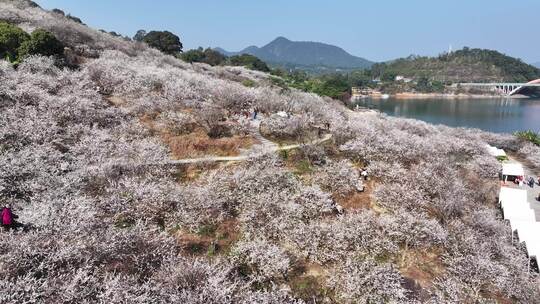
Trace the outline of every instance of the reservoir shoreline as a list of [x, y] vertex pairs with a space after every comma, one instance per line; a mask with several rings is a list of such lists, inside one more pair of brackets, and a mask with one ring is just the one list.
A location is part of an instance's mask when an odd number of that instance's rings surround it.
[[486, 131], [498, 133], [512, 133], [518, 131], [531, 130], [535, 132], [540, 132], [540, 99], [526, 98], [506, 98], [499, 96], [489, 98], [485, 96], [479, 97], [460, 96], [457, 98], [448, 96], [432, 95], [423, 95], [419, 97], [407, 94], [405, 98], [397, 98], [393, 96], [386, 99], [376, 99], [368, 98], [350, 101], [351, 108], [364, 108], [386, 114], [390, 116], [416, 119], [435, 124], [440, 124], [452, 127], [476, 128]]

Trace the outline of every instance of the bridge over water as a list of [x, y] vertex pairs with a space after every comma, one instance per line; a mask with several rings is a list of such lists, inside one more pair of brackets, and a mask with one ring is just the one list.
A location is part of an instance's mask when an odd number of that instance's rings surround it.
[[536, 79], [527, 83], [506, 83], [502, 82], [498, 83], [463, 83], [457, 84], [462, 87], [479, 88], [488, 88], [493, 90], [500, 94], [507, 96], [511, 96], [519, 94], [528, 95], [539, 95], [540, 89], [540, 79]]

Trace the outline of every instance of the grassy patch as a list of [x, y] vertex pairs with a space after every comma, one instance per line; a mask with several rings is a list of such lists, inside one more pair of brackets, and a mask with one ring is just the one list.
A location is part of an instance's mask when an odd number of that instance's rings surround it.
[[438, 248], [432, 248], [428, 250], [419, 250], [411, 249], [401, 253], [399, 269], [403, 276], [413, 279], [418, 284], [424, 288], [429, 288], [432, 284], [434, 279], [444, 273], [445, 269], [440, 256], [442, 251]]
[[256, 82], [253, 82], [255, 81], [248, 79], [246, 79], [242, 81], [242, 84], [247, 87], [254, 87], [256, 86]]
[[289, 156], [289, 151], [287, 150], [279, 150], [279, 152], [278, 152], [280, 157], [284, 160], [288, 160]]
[[540, 146], [540, 133], [536, 133], [530, 130], [528, 131], [523, 131], [515, 132], [514, 135], [519, 138], [530, 142], [538, 146]]
[[221, 138], [211, 138], [204, 132], [200, 131], [184, 135], [174, 136], [166, 135], [162, 136], [165, 143], [169, 146], [172, 153], [175, 158], [179, 159], [197, 157], [208, 155], [223, 156], [235, 156], [239, 154], [241, 148], [248, 148], [252, 146], [254, 140], [250, 137], [243, 137], [237, 136]]
[[270, 80], [272, 84], [277, 86], [283, 89], [289, 89], [289, 87], [285, 81], [285, 80], [279, 77], [272, 76], [271, 75]]
[[196, 234], [181, 230], [173, 230], [181, 247], [186, 254], [201, 256], [204, 255], [211, 257], [226, 254], [230, 251], [231, 246], [239, 239], [240, 235], [237, 221], [233, 219], [217, 224], [209, 224], [203, 225], [197, 229]]
[[498, 161], [503, 162], [508, 160], [510, 159], [506, 156], [498, 156], [496, 157]]
[[183, 248], [189, 253], [195, 255], [199, 255], [203, 253], [207, 250], [207, 245], [201, 242], [189, 242], [191, 243], [187, 243]]
[[374, 204], [371, 197], [374, 189], [376, 188], [376, 181], [372, 179], [368, 181], [362, 180], [364, 187], [364, 192], [359, 192], [355, 191], [345, 196], [341, 196], [333, 193], [333, 197], [340, 206], [347, 210], [372, 209]]
[[114, 226], [118, 228], [128, 228], [134, 225], [135, 224], [135, 220], [129, 217], [125, 216], [119, 216], [115, 219], [114, 224]]
[[215, 235], [217, 228], [217, 226], [213, 224], [207, 224], [209, 225], [205, 225], [201, 226], [197, 232], [197, 234], [203, 236], [212, 237]]
[[152, 135], [159, 136], [169, 148], [174, 158], [178, 159], [193, 158], [205, 156], [237, 156], [242, 148], [246, 149], [252, 146], [255, 142], [253, 138], [249, 136], [235, 136], [211, 137], [201, 125], [191, 124], [187, 129], [182, 132], [177, 131], [174, 126], [166, 125], [161, 124], [158, 119], [159, 113], [147, 113], [140, 118], [142, 123], [150, 130]]
[[326, 278], [326, 272], [323, 267], [317, 264], [307, 263], [304, 261], [299, 261], [290, 273], [287, 280], [292, 292], [294, 296], [303, 300], [307, 303], [326, 303], [327, 300], [333, 298], [333, 292], [326, 287], [325, 288], [324, 282]]
[[177, 181], [181, 183], [187, 183], [192, 182], [196, 180], [206, 172], [208, 172], [217, 168], [221, 165], [216, 162], [198, 162], [200, 163], [187, 164], [177, 167], [176, 173]]
[[295, 168], [295, 174], [301, 175], [311, 173], [313, 170], [313, 168], [309, 160], [303, 159], [296, 163]]
[[308, 303], [312, 303], [314, 299], [321, 300], [325, 298], [328, 293], [327, 289], [322, 286], [317, 278], [312, 276], [306, 276], [302, 277], [296, 278], [290, 283], [291, 290], [294, 296], [303, 300]]

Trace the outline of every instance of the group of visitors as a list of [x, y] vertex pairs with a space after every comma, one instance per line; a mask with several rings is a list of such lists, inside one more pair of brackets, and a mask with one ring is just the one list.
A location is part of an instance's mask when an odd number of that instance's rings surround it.
[[533, 188], [535, 184], [535, 181], [533, 177], [531, 176], [527, 179], [527, 183], [529, 187]]
[[[532, 188], [533, 188], [535, 184], [535, 180], [534, 177], [530, 176], [527, 178], [524, 177], [526, 176], [518, 176], [514, 181], [514, 183], [518, 184], [520, 187], [524, 185], [525, 184]], [[540, 176], [538, 179], [539, 185], [540, 183]]]
[[324, 122], [324, 124], [317, 127], [317, 129], [318, 137], [320, 138], [322, 137], [324, 133], [329, 132], [330, 128], [330, 123], [328, 122]]
[[249, 110], [245, 110], [240, 113], [247, 119], [251, 118], [252, 120], [256, 120], [259, 113], [259, 110], [256, 108]]

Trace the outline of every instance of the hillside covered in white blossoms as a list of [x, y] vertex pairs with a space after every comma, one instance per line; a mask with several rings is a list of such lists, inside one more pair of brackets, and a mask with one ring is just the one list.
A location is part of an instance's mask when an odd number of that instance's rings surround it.
[[[53, 34], [65, 47], [62, 59], [33, 54], [14, 64], [0, 59], [0, 205], [10, 204], [25, 229], [0, 231], [0, 303], [538, 303], [540, 296], [538, 273], [528, 270], [528, 258], [522, 248], [511, 242], [510, 230], [501, 217], [497, 204], [499, 162], [486, 152], [486, 143], [505, 149], [532, 165], [540, 163], [540, 148], [509, 135], [498, 135], [470, 129], [451, 128], [376, 114], [350, 111], [341, 102], [273, 85], [269, 74], [238, 67], [187, 63], [138, 42], [129, 41], [90, 28], [63, 15], [41, 9], [30, 2], [0, 0], [0, 20], [30, 33], [40, 28]], [[247, 155], [244, 161], [179, 164], [173, 160], [218, 156]], [[299, 148], [275, 152], [261, 149], [260, 134], [276, 144], [303, 143]], [[260, 133], [244, 113], [259, 109]], [[321, 131], [332, 138], [322, 143], [309, 144]], [[366, 181], [359, 175], [363, 167], [370, 173]]]

